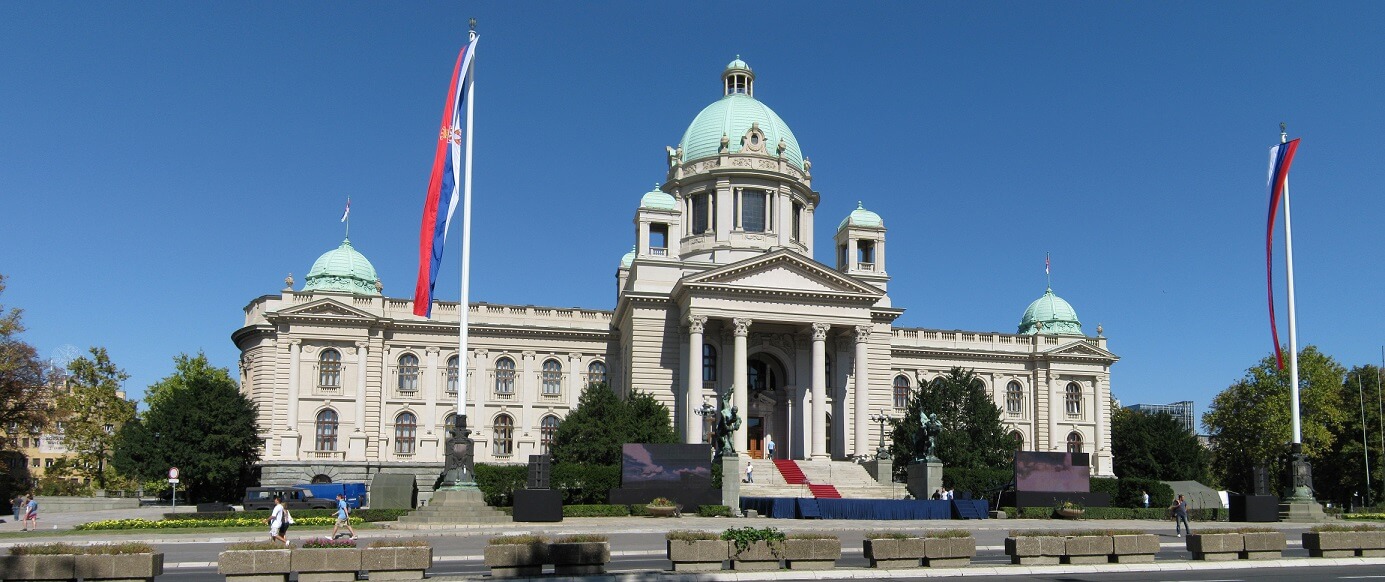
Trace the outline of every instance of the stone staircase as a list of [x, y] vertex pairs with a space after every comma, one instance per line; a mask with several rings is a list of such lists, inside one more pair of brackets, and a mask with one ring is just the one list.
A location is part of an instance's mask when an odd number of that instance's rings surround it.
[[465, 489], [461, 490], [442, 490], [436, 491], [426, 506], [399, 518], [395, 527], [399, 529], [423, 529], [432, 527], [477, 524], [512, 523], [512, 518], [499, 510], [485, 504], [483, 494], [477, 489]]
[[842, 498], [855, 499], [902, 499], [908, 494], [904, 483], [897, 483], [892, 486], [881, 486], [862, 465], [848, 461], [795, 461], [794, 464], [802, 474], [804, 482], [794, 483], [799, 477], [789, 469], [787, 475], [767, 460], [754, 460], [756, 483], [740, 485], [740, 494], [744, 497], [774, 497], [825, 498], [825, 495], [815, 495], [812, 485], [831, 485]]

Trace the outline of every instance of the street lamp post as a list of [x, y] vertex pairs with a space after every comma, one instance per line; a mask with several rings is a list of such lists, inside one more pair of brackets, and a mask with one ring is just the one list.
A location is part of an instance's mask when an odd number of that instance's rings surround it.
[[[703, 427], [701, 427], [704, 442], [708, 441], [707, 436], [708, 436], [705, 429], [706, 419], [714, 417], [717, 412], [716, 408], [712, 406], [704, 400], [700, 408], [692, 411], [697, 415], [703, 419]], [[718, 451], [713, 450], [714, 458]], [[715, 449], [715, 443], [712, 443], [713, 448]]]
[[884, 424], [893, 419], [883, 412], [869, 415], [869, 420], [880, 424], [880, 433], [879, 444], [877, 450], [877, 459], [890, 459], [891, 455], [885, 447], [885, 438]]

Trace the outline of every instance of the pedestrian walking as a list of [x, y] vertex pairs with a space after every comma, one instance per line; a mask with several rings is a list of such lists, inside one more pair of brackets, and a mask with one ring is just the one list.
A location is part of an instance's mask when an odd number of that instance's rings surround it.
[[1149, 508], [1150, 504], [1150, 496], [1148, 492], [1142, 490], [1142, 504], [1144, 508]]
[[[1175, 523], [1176, 537], [1183, 537], [1183, 533], [1191, 534], [1188, 518], [1188, 506], [1183, 494], [1180, 494], [1170, 508]], [[1180, 523], [1182, 528], [1180, 531]]]
[[776, 458], [775, 453], [776, 445], [771, 435], [766, 435], [766, 447], [768, 455], [768, 458], [772, 459]]
[[24, 526], [23, 531], [37, 531], [37, 524], [39, 508], [39, 504], [34, 498], [32, 494], [27, 495], [27, 501], [25, 508]]
[[350, 539], [354, 540], [357, 539], [356, 533], [349, 522], [349, 509], [343, 493], [339, 493], [336, 497], [337, 501], [337, 506], [336, 519], [332, 535], [333, 540], [337, 539], [339, 529], [345, 527], [350, 533]]
[[293, 520], [287, 508], [284, 504], [280, 496], [275, 496], [274, 501], [275, 505], [267, 521], [270, 528], [271, 541], [281, 541], [288, 547], [290, 544], [286, 537], [286, 533]]

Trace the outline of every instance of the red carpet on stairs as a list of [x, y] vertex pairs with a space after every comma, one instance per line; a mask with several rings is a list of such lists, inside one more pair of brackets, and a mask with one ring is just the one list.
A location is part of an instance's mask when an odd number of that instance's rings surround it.
[[840, 499], [841, 497], [840, 493], [836, 490], [834, 486], [829, 484], [820, 485], [816, 484], [808, 484], [809, 489], [813, 494], [815, 498]]
[[805, 475], [793, 460], [778, 459], [774, 459], [773, 462], [787, 484], [805, 484], [807, 481]]

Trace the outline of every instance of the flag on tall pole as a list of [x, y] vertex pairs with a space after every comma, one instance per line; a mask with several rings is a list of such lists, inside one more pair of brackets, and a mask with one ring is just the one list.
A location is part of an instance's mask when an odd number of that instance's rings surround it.
[[[1286, 222], [1287, 220], [1287, 180], [1289, 171], [1300, 139], [1287, 140], [1286, 134], [1281, 143], [1270, 148], [1267, 188], [1269, 195], [1269, 204], [1266, 241], [1267, 287], [1270, 322], [1278, 368], [1283, 370], [1283, 356], [1277, 331], [1273, 283], [1273, 242], [1278, 210], [1283, 199], [1286, 206]], [[1286, 240], [1288, 235], [1286, 227]]]

